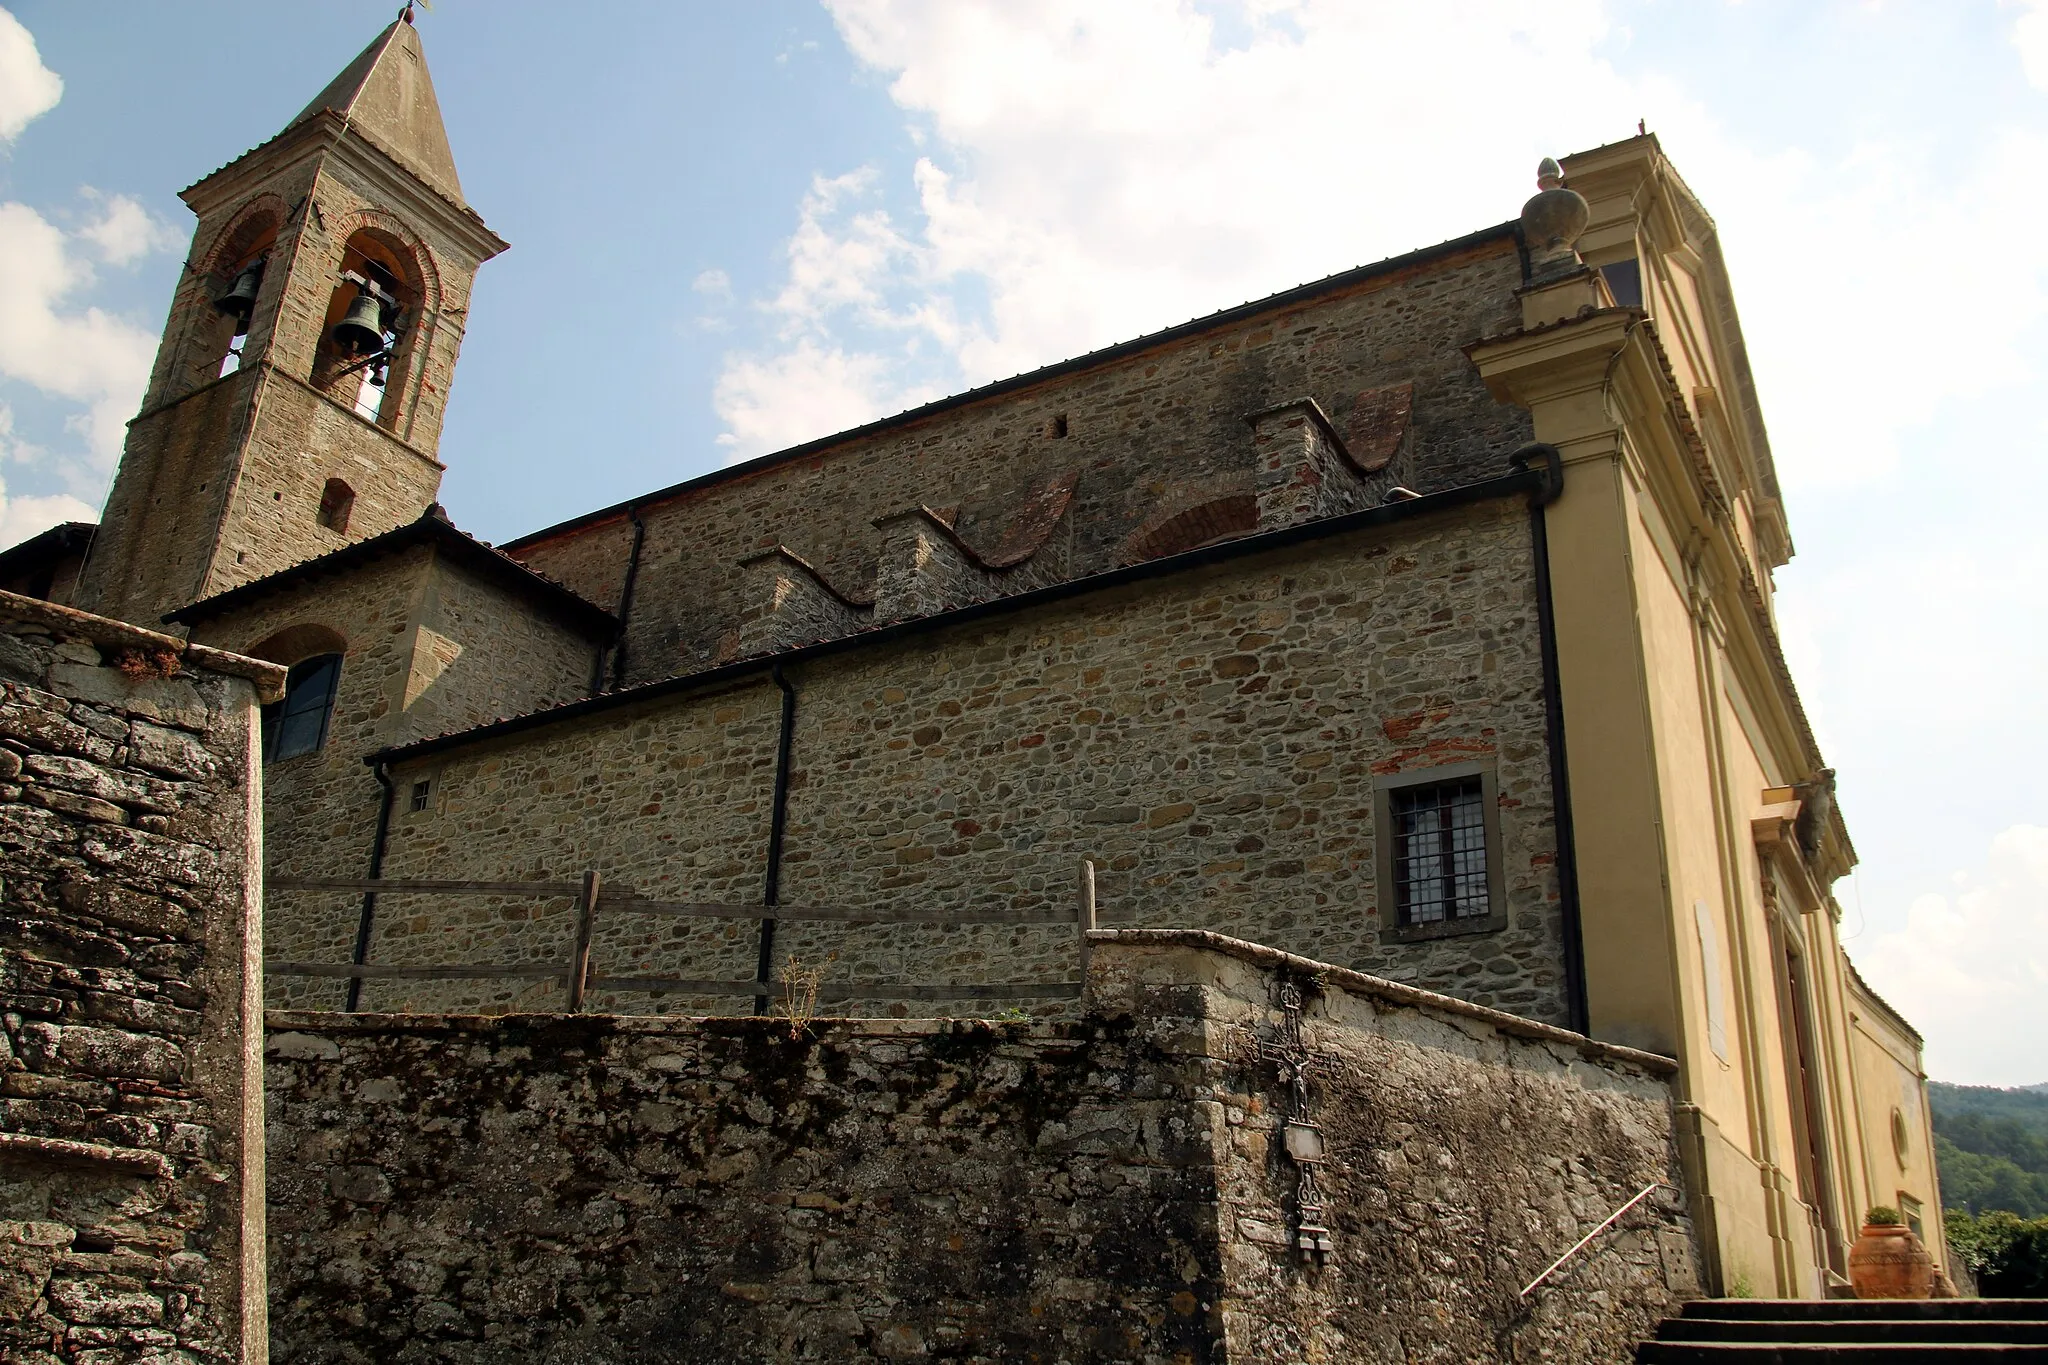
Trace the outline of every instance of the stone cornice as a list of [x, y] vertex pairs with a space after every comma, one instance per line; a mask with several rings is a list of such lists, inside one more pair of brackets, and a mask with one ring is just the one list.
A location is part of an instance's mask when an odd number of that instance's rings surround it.
[[1720, 584], [1720, 618], [1728, 626], [1729, 654], [1763, 697], [1787, 776], [1801, 781], [1825, 766], [1747, 554], [1738, 541], [1727, 497], [1716, 478], [1695, 421], [1650, 318], [1639, 309], [1583, 308], [1577, 315], [1483, 339], [1465, 348], [1498, 400], [1528, 407], [1552, 401], [1569, 405], [1585, 435], [1556, 441], [1567, 459], [1612, 457], [1611, 439], [1636, 465], [1658, 510], [1683, 538], [1702, 547]]
[[0, 619], [41, 628], [60, 638], [79, 639], [103, 648], [135, 650], [150, 655], [171, 655], [190, 668], [248, 679], [263, 703], [282, 698], [287, 670], [279, 665], [220, 650], [36, 598], [0, 590]]
[[1091, 945], [1182, 947], [1218, 954], [1262, 969], [1317, 982], [1389, 1004], [1454, 1015], [1481, 1023], [1503, 1034], [1567, 1047], [1585, 1056], [1625, 1063], [1661, 1077], [1677, 1073], [1678, 1061], [1662, 1055], [1594, 1039], [1572, 1031], [1413, 986], [1326, 963], [1207, 930], [1181, 929], [1112, 928], [1092, 930], [1086, 935]]

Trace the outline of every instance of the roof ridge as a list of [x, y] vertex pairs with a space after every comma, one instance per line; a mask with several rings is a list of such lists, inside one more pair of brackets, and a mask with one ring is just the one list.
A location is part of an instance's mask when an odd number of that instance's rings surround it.
[[620, 625], [614, 615], [567, 585], [497, 547], [454, 526], [439, 503], [433, 503], [415, 520], [298, 562], [165, 613], [162, 619], [167, 623], [190, 624], [197, 620], [215, 616], [239, 603], [288, 585], [291, 581], [351, 566], [431, 537], [481, 555], [515, 573], [572, 613], [590, 618], [588, 622], [614, 634]]
[[1498, 239], [1519, 239], [1519, 218], [1414, 250], [1361, 265], [1146, 333], [939, 398], [913, 408], [695, 476], [512, 538], [506, 544], [521, 547], [625, 515], [627, 511], [674, 499], [700, 488], [772, 469], [841, 444], [897, 428], [956, 407], [1011, 392], [1162, 345], [1308, 298], [1469, 250]]

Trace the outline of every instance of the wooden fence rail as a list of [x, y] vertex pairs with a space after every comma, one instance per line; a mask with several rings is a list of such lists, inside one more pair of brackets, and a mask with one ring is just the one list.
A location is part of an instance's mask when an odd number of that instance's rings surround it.
[[[558, 966], [531, 964], [441, 964], [437, 965], [341, 964], [267, 960], [264, 969], [272, 975], [363, 980], [502, 979], [565, 982], [570, 1012], [581, 1012], [589, 990], [740, 996], [766, 1001], [777, 993], [773, 982], [604, 974], [592, 972], [591, 953], [602, 888], [602, 874], [591, 868], [579, 882], [533, 882], [403, 879], [269, 877], [267, 887], [279, 891], [467, 896], [496, 895], [541, 899], [574, 898], [577, 904], [576, 930], [568, 963]], [[991, 1000], [1080, 998], [1086, 977], [1089, 931], [1096, 927], [1095, 867], [1085, 858], [1079, 865], [1076, 906], [1065, 910], [968, 911], [669, 902], [624, 895], [601, 901], [606, 914], [633, 913], [670, 917], [948, 926], [994, 924], [1075, 924], [1079, 944], [1080, 981], [1043, 983], [859, 982], [820, 985], [818, 999]]]

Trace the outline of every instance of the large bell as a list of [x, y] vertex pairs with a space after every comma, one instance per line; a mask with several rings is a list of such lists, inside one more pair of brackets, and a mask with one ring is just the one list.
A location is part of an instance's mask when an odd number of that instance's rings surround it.
[[228, 292], [214, 299], [214, 306], [220, 312], [234, 317], [237, 324], [236, 335], [241, 335], [246, 329], [254, 308], [264, 268], [260, 261], [248, 266], [239, 272]]
[[383, 307], [379, 301], [367, 291], [360, 291], [350, 304], [344, 316], [333, 328], [331, 336], [337, 347], [349, 355], [363, 355], [381, 351], [384, 347]]

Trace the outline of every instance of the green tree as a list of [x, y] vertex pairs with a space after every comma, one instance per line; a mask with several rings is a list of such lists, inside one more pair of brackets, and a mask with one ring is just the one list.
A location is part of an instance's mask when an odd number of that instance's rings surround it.
[[2027, 1219], [2048, 1215], [2048, 1177], [2023, 1169], [2007, 1157], [1967, 1150], [1939, 1131], [1934, 1139], [1943, 1204], [1980, 1214], [2000, 1209]]
[[1980, 1292], [1989, 1297], [2012, 1298], [2048, 1298], [2048, 1217], [2026, 1220], [2008, 1211], [1997, 1210], [1975, 1217], [1960, 1209], [1950, 1209], [1944, 1218], [1950, 1252], [1968, 1265], [1977, 1278]]

